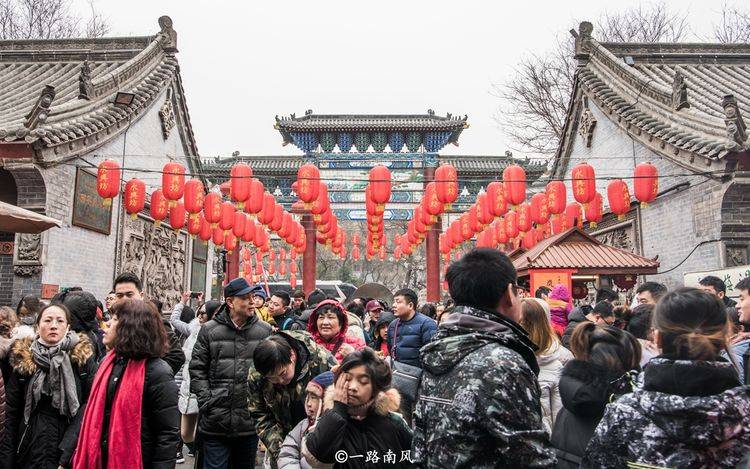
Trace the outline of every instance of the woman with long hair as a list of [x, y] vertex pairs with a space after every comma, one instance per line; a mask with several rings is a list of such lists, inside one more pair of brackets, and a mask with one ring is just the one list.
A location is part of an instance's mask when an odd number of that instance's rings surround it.
[[546, 301], [535, 298], [524, 298], [521, 303], [522, 314], [520, 324], [529, 334], [529, 339], [537, 345], [536, 355], [540, 370], [538, 378], [541, 393], [540, 400], [542, 411], [542, 422], [547, 434], [551, 433], [557, 414], [562, 407], [558, 388], [561, 370], [565, 364], [573, 358], [572, 353], [562, 346], [560, 340], [553, 330], [551, 323], [549, 310]]
[[750, 387], [741, 385], [737, 371], [733, 363], [721, 357], [721, 352], [729, 349], [728, 340], [729, 321], [725, 306], [716, 296], [694, 288], [682, 288], [666, 294], [657, 302], [652, 321], [654, 340], [663, 352], [651, 360], [643, 372], [642, 385], [609, 405], [587, 448], [583, 463], [585, 467], [624, 467], [630, 463], [663, 467], [736, 467], [750, 449]]
[[153, 304], [131, 299], [115, 303], [112, 308], [112, 316], [103, 340], [109, 351], [101, 364], [94, 380], [86, 409], [73, 463], [75, 469], [104, 467], [141, 468], [173, 468], [179, 437], [180, 416], [177, 408], [178, 392], [171, 368], [160, 358], [168, 349], [168, 338], [162, 321]]
[[563, 406], [556, 418], [551, 437], [551, 442], [557, 454], [558, 468], [578, 468], [587, 446], [605, 410], [606, 405], [619, 396], [632, 390], [632, 377], [639, 371], [640, 355], [640, 346], [634, 336], [614, 326], [597, 324], [590, 321], [586, 321], [576, 326], [571, 337], [570, 346], [575, 359], [567, 363], [562, 370], [559, 385], [560, 398]]
[[87, 336], [70, 331], [70, 314], [63, 305], [51, 305], [42, 309], [36, 316], [37, 335], [34, 339], [28, 338], [17, 340], [12, 345], [10, 355], [11, 372], [6, 387], [6, 412], [5, 435], [0, 446], [0, 468], [14, 468], [54, 469], [60, 466], [69, 467], [79, 430], [81, 419], [97, 366], [94, 356], [94, 349]]

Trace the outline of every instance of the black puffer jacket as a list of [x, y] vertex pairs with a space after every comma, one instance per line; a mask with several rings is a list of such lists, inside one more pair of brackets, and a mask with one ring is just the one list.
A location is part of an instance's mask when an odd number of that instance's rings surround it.
[[[570, 360], [562, 370], [559, 385], [559, 391], [563, 407], [557, 415], [551, 437], [551, 442], [557, 454], [557, 469], [578, 468], [588, 443], [604, 413], [605, 407], [613, 395], [617, 395], [631, 391], [627, 380], [617, 381], [621, 374], [582, 360]], [[613, 387], [613, 380], [617, 386]]]
[[12, 347], [10, 361], [13, 368], [6, 388], [6, 410], [5, 435], [0, 444], [0, 468], [18, 468], [55, 469], [59, 466], [69, 467], [77, 441], [82, 417], [97, 367], [92, 346], [85, 335], [79, 334], [80, 341], [69, 353], [76, 381], [80, 407], [75, 417], [69, 419], [54, 408], [50, 397], [44, 396], [31, 411], [28, 425], [24, 423], [24, 411], [27, 388], [31, 378], [37, 370], [37, 366], [32, 357], [31, 347], [32, 339], [17, 340]]
[[[177, 407], [178, 399], [178, 391], [171, 368], [163, 359], [151, 358], [146, 363], [141, 424], [141, 447], [143, 464], [143, 468], [162, 469], [171, 469], [175, 467], [175, 456], [179, 442], [180, 422], [180, 415]], [[122, 357], [116, 357], [108, 383], [104, 422], [108, 429], [109, 420], [112, 404], [128, 360]], [[109, 432], [102, 430], [102, 449], [107, 448], [106, 438]]]
[[675, 468], [735, 468], [746, 455], [750, 446], [750, 387], [740, 385], [737, 371], [731, 363], [724, 361], [701, 361], [679, 360], [661, 355], [651, 360], [640, 377], [642, 381], [632, 393], [624, 395], [607, 407], [604, 415], [587, 447], [582, 467], [621, 468], [632, 462], [653, 466]]
[[563, 346], [569, 348], [569, 343], [574, 329], [582, 322], [589, 321], [585, 316], [593, 311], [593, 307], [589, 305], [583, 305], [573, 309], [568, 318], [568, 323], [562, 337]]
[[224, 304], [214, 318], [202, 327], [193, 350], [189, 368], [190, 376], [190, 391], [196, 395], [200, 411], [198, 432], [209, 435], [228, 436], [256, 435], [255, 422], [250, 416], [248, 409], [248, 372], [253, 359], [253, 353], [259, 341], [269, 336], [273, 330], [270, 325], [260, 320], [254, 315], [250, 316], [242, 327], [238, 329], [233, 323]]

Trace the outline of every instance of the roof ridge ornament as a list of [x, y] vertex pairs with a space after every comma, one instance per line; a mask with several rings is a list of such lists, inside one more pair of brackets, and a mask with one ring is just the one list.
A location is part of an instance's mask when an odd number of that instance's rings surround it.
[[163, 46], [163, 51], [170, 53], [174, 53], [178, 52], [177, 45], [177, 34], [173, 27], [173, 23], [171, 18], [167, 15], [163, 15], [158, 19], [158, 23], [161, 29], [160, 33], [167, 39]]
[[726, 118], [724, 119], [727, 130], [727, 136], [736, 143], [733, 149], [745, 149], [747, 146], [747, 140], [748, 138], [747, 129], [741, 114], [736, 97], [730, 94], [723, 97], [722, 104]]
[[26, 120], [24, 123], [24, 127], [29, 130], [35, 129], [39, 125], [44, 123], [48, 117], [51, 104], [54, 99], [56, 94], [55, 87], [51, 85], [45, 85], [44, 89], [41, 92], [37, 101], [29, 113], [25, 116]]
[[690, 104], [688, 101], [688, 90], [684, 75], [680, 70], [676, 70], [672, 88], [672, 105], [673, 109], [678, 111], [685, 108], [689, 108]]
[[589, 53], [587, 45], [592, 38], [593, 24], [587, 21], [583, 21], [579, 24], [579, 28], [577, 32], [573, 29], [569, 30], [575, 39], [575, 58], [587, 60], [589, 57]]
[[79, 92], [78, 99], [83, 99], [90, 100], [95, 97], [95, 89], [92, 80], [90, 62], [86, 59], [81, 65], [79, 77]]

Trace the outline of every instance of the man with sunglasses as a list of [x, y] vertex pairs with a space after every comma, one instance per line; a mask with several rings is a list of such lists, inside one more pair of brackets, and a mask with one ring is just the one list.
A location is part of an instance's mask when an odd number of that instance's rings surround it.
[[255, 428], [255, 422], [248, 411], [248, 394], [247, 377], [253, 361], [253, 354], [257, 344], [271, 334], [272, 327], [258, 318], [251, 298], [253, 289], [244, 278], [235, 278], [224, 287], [225, 300], [213, 318], [202, 327], [193, 350], [190, 365], [190, 391], [196, 395], [200, 410], [198, 431], [203, 437], [204, 468], [253, 468], [258, 439]]

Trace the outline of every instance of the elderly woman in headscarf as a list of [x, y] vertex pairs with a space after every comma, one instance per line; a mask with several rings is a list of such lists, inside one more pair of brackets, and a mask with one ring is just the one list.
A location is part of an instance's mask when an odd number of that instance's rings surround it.
[[56, 304], [43, 308], [36, 317], [38, 336], [15, 341], [12, 346], [10, 360], [12, 370], [6, 386], [6, 414], [5, 435], [0, 445], [0, 467], [17, 468], [51, 469], [70, 466], [78, 435], [81, 419], [97, 367], [94, 357], [94, 349], [87, 336], [70, 331], [70, 314], [64, 305]]

